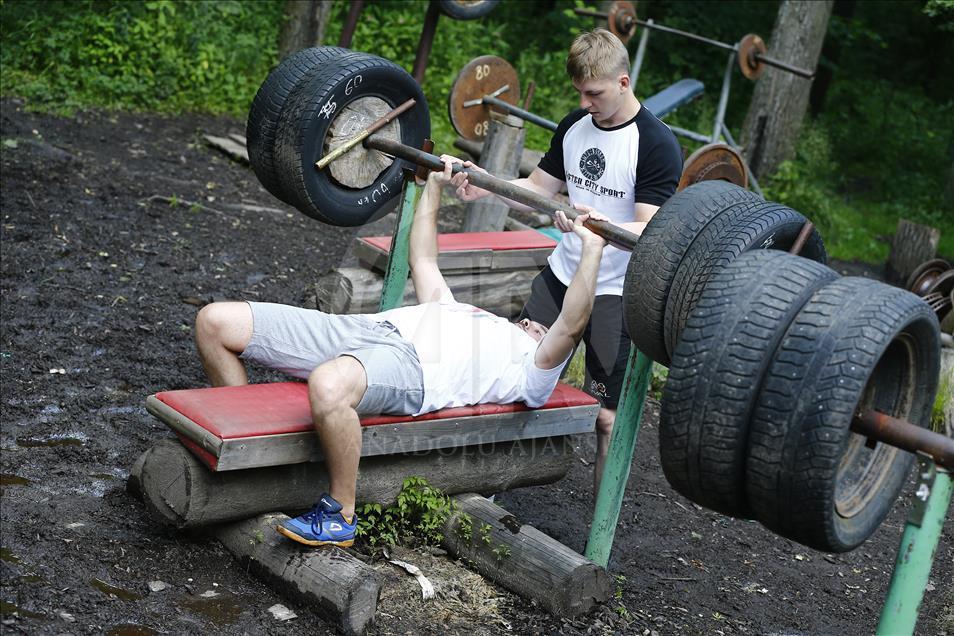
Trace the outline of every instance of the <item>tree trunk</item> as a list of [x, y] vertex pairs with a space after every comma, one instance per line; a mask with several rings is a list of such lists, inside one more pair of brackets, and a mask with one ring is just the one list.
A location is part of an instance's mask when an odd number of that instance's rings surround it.
[[[741, 139], [746, 159], [753, 173], [760, 179], [776, 170], [781, 162], [793, 156], [796, 142], [808, 104], [811, 82], [793, 74], [768, 66], [757, 84], [744, 124]], [[767, 55], [799, 67], [814, 69], [817, 65], [833, 4], [832, 0], [811, 1], [797, 0], [784, 0], [780, 7]]]
[[280, 60], [302, 49], [321, 45], [329, 17], [332, 4], [331, 0], [286, 0], [283, 12], [283, 21], [279, 39], [279, 56]]
[[[526, 131], [521, 120], [511, 115], [503, 115], [491, 112], [487, 137], [482, 149], [479, 165], [492, 174], [502, 179], [513, 179], [518, 176]], [[488, 197], [467, 204], [462, 232], [503, 231], [510, 206], [495, 197]]]

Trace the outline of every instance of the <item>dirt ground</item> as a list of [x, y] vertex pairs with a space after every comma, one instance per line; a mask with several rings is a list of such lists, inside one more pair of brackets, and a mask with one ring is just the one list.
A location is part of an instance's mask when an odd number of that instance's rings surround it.
[[[221, 118], [85, 113], [69, 118], [30, 114], [19, 101], [2, 102], [2, 235], [2, 336], [0, 342], [2, 381], [2, 550], [0, 554], [2, 633], [247, 633], [294, 634], [332, 631], [310, 610], [282, 598], [246, 572], [213, 538], [171, 532], [150, 519], [142, 505], [123, 489], [133, 459], [169, 432], [144, 411], [145, 396], [160, 390], [202, 386], [205, 382], [193, 348], [191, 327], [198, 305], [214, 299], [243, 298], [302, 304], [320, 275], [352, 259], [348, 250], [356, 231], [321, 225], [271, 198], [250, 171], [203, 145], [200, 133], [244, 132], [243, 122]], [[439, 599], [423, 604], [414, 579], [388, 565], [378, 565], [386, 582], [372, 634], [626, 633], [631, 634], [872, 634], [884, 599], [910, 497], [910, 487], [873, 539], [848, 555], [821, 554], [768, 533], [757, 523], [730, 519], [701, 509], [674, 493], [662, 475], [656, 449], [658, 403], [649, 400], [609, 569], [617, 578], [617, 597], [590, 615], [569, 622], [555, 619], [514, 595], [494, 587], [447, 558], [416, 552], [402, 555], [435, 580]], [[579, 438], [579, 460], [561, 483], [500, 494], [498, 504], [577, 551], [583, 551], [590, 511], [592, 436]], [[954, 635], [954, 527], [949, 517], [925, 595], [917, 633]], [[280, 622], [268, 609], [285, 603], [298, 617]], [[360, 232], [379, 235], [390, 230], [387, 218]], [[239, 204], [273, 207], [278, 212], [249, 212]], [[175, 197], [175, 207], [149, 197]], [[162, 591], [149, 590], [155, 580], [167, 584]], [[255, 372], [253, 382], [275, 377]], [[451, 231], [458, 214], [441, 228]]]

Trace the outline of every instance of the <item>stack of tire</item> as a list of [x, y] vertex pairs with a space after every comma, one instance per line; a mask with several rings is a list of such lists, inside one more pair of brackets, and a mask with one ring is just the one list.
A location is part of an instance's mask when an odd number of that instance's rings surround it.
[[[325, 153], [324, 142], [335, 115], [352, 103], [370, 97], [381, 99], [393, 109], [411, 97], [418, 103], [399, 117], [401, 142], [418, 148], [431, 131], [427, 103], [419, 86], [404, 69], [384, 58], [339, 47], [316, 47], [302, 50], [286, 58], [270, 73], [253, 100], [247, 122], [246, 137], [250, 164], [261, 183], [271, 194], [317, 220], [338, 226], [358, 226], [381, 217], [393, 208], [394, 197], [401, 191], [404, 169], [412, 166], [396, 159], [367, 187], [348, 186], [337, 181], [328, 170], [318, 172], [313, 165]], [[369, 206], [364, 204], [383, 190], [393, 205]]]
[[876, 530], [897, 498], [913, 462], [913, 456], [880, 443], [871, 448], [849, 428], [854, 415], [868, 408], [927, 427], [937, 387], [940, 342], [937, 318], [931, 308], [914, 294], [869, 279], [840, 276], [825, 265], [825, 249], [815, 232], [797, 257], [786, 252], [805, 219], [799, 213], [723, 182], [703, 182], [674, 195], [660, 210], [641, 238], [626, 278], [627, 324], [636, 347], [669, 369], [660, 412], [660, 447], [663, 470], [671, 486], [697, 504], [731, 516], [756, 519], [775, 533], [819, 550], [842, 553], [859, 545]]

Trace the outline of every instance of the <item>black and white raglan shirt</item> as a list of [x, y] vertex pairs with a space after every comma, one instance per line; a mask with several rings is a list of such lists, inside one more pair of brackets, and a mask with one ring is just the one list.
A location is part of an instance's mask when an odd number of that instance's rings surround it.
[[[599, 128], [588, 111], [582, 109], [572, 112], [561, 121], [551, 141], [550, 148], [537, 166], [555, 178], [566, 181], [570, 203], [588, 205], [617, 223], [634, 222], [634, 204], [641, 203], [660, 206], [675, 192], [682, 170], [682, 150], [669, 128], [643, 106], [631, 120], [611, 128]], [[603, 251], [596, 291], [596, 295], [622, 295], [624, 278], [630, 253], [608, 245]], [[575, 234], [566, 233], [548, 259], [551, 270], [560, 281], [568, 285], [575, 272], [581, 256], [582, 242]]]

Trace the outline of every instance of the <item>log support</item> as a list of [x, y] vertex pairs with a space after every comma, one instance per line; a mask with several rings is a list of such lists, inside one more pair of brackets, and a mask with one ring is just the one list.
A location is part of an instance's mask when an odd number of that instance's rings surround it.
[[[489, 128], [479, 164], [490, 173], [498, 176], [503, 179], [517, 178], [524, 144], [525, 132], [522, 120], [510, 115], [502, 115], [492, 111], [490, 115]], [[509, 206], [494, 197], [487, 197], [467, 205], [462, 232], [503, 231], [508, 212]]]
[[452, 554], [469, 562], [481, 575], [522, 596], [536, 601], [555, 616], [569, 618], [588, 612], [596, 605], [607, 601], [613, 593], [612, 580], [606, 570], [531, 526], [520, 523], [513, 515], [479, 495], [471, 493], [454, 497], [459, 509], [447, 521], [444, 528], [444, 545]]

